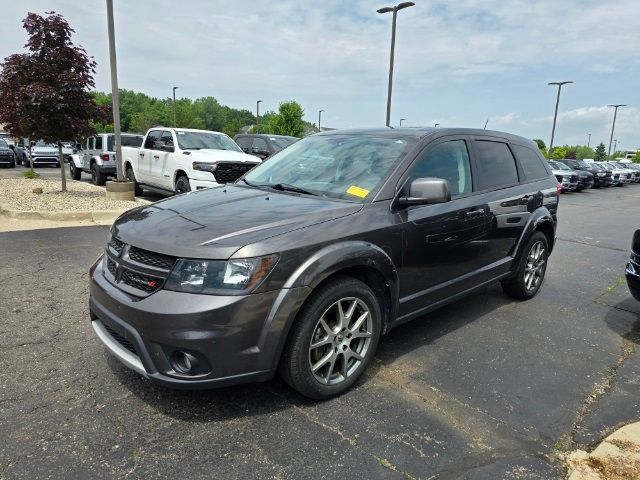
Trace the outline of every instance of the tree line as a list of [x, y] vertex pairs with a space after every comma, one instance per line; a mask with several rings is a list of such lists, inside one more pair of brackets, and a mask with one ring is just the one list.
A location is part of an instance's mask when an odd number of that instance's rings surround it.
[[[222, 104], [211, 95], [193, 100], [188, 98], [175, 99], [176, 127], [202, 129], [224, 132], [233, 138], [244, 126], [253, 125], [252, 132], [295, 136], [300, 137], [311, 124], [303, 120], [304, 111], [300, 104], [294, 101], [285, 101], [280, 104], [278, 112], [267, 112], [259, 117], [259, 121], [253, 113], [245, 109], [236, 109]], [[144, 93], [120, 88], [119, 95], [121, 126], [122, 131], [144, 133], [151, 127], [160, 126], [173, 126], [173, 102], [171, 98], [153, 98]], [[92, 97], [98, 106], [108, 106], [112, 104], [112, 94], [103, 92], [93, 92]], [[113, 124], [95, 122], [93, 126], [97, 132], [113, 132]]]
[[[580, 145], [566, 145], [553, 147], [551, 151], [548, 150], [544, 141], [540, 139], [534, 139], [540, 150], [545, 158], [558, 160], [563, 159], [574, 159], [578, 160], [589, 159], [593, 159], [596, 161], [604, 161], [608, 160], [606, 148], [603, 142], [597, 145], [595, 149], [588, 146]], [[621, 157], [625, 157], [625, 152], [617, 150], [613, 152], [610, 158], [615, 159]], [[638, 152], [632, 160], [634, 163], [640, 163], [640, 152]]]

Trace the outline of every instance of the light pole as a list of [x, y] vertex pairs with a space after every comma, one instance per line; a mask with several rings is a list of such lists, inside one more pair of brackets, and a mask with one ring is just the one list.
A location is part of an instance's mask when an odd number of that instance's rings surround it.
[[616, 150], [617, 152], [618, 141], [617, 139], [614, 139], [614, 146], [613, 151], [615, 156]]
[[325, 111], [321, 109], [318, 113], [318, 131], [321, 132], [321, 114]]
[[376, 13], [382, 14], [391, 12], [393, 13], [392, 26], [391, 46], [390, 53], [390, 61], [388, 85], [387, 107], [386, 116], [386, 126], [390, 127], [391, 107], [392, 85], [393, 77], [394, 55], [395, 46], [396, 26], [397, 12], [402, 9], [416, 5], [412, 2], [403, 2], [392, 7], [386, 7], [378, 9]]
[[591, 133], [588, 133], [588, 143], [587, 147], [590, 147], [590, 143]]
[[613, 138], [614, 132], [617, 113], [618, 108], [621, 107], [628, 106], [624, 104], [614, 104], [612, 105], [608, 105], [609, 107], [613, 107], [614, 109], [614, 115], [611, 134], [610, 141], [609, 145], [608, 158], [610, 158], [611, 150], [611, 146]]
[[555, 131], [557, 116], [561, 89], [563, 85], [568, 84], [575, 83], [572, 81], [565, 81], [561, 82], [549, 82], [548, 85], [557, 85], [558, 87], [557, 97], [556, 101], [554, 117], [552, 130], [551, 139], [548, 151], [550, 156], [552, 151]]
[[113, 0], [106, 0], [107, 7], [108, 29], [108, 35], [110, 59], [111, 80], [112, 88], [112, 107], [114, 126], [116, 161], [116, 177], [118, 181], [124, 181], [122, 159], [120, 121], [119, 102], [119, 94], [117, 76], [117, 67], [115, 45], [113, 6]]
[[488, 120], [490, 119], [487, 119], [484, 125], [484, 128], [482, 129], [486, 130], [488, 124]]
[[262, 100], [258, 100], [256, 103], [256, 125], [259, 125], [259, 107], [260, 103], [264, 103], [263, 102]]
[[400, 127], [402, 126], [402, 122], [407, 119], [401, 118], [399, 122]]
[[180, 87], [174, 86], [173, 89], [173, 112], [174, 128], [178, 127], [177, 126], [176, 113], [176, 106], [175, 91]]

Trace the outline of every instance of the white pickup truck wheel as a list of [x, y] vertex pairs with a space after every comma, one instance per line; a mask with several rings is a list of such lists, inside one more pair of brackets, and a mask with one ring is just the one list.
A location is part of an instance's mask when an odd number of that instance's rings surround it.
[[189, 180], [186, 176], [183, 175], [178, 178], [176, 182], [175, 189], [175, 193], [178, 194], [186, 193], [191, 191]]
[[76, 167], [74, 161], [70, 159], [69, 163], [69, 167], [71, 178], [74, 180], [80, 180], [81, 178], [81, 170]]

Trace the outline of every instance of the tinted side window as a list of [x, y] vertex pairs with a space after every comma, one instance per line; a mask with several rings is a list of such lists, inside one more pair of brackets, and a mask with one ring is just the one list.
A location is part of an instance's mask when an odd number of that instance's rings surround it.
[[255, 137], [253, 141], [253, 147], [258, 149], [260, 151], [268, 151], [268, 145], [266, 141], [266, 140], [260, 137]]
[[102, 136], [99, 136], [95, 137], [95, 149], [101, 151], [102, 149]]
[[419, 158], [410, 171], [408, 182], [404, 184], [406, 189], [412, 181], [418, 178], [425, 178], [432, 177], [444, 179], [448, 181], [452, 197], [453, 196], [465, 194], [472, 192], [472, 181], [469, 156], [466, 143], [463, 139], [443, 142], [428, 148]]
[[[534, 180], [548, 177], [549, 175], [544, 166], [543, 161], [535, 151], [528, 147], [517, 145], [512, 145], [513, 148], [519, 160], [526, 180]], [[575, 168], [575, 165], [570, 165], [574, 168]]]
[[510, 185], [518, 182], [518, 175], [515, 160], [507, 144], [493, 141], [477, 140], [475, 144], [478, 156], [478, 186], [479, 190], [483, 190]]
[[163, 131], [161, 136], [160, 141], [165, 145], [173, 146], [174, 144], [172, 133], [168, 131]]
[[242, 149], [245, 151], [249, 151], [252, 141], [250, 137], [242, 136], [238, 136], [235, 141], [240, 147]]
[[154, 144], [155, 142], [160, 140], [161, 132], [162, 131], [152, 131], [148, 133], [144, 146], [145, 149], [153, 149]]

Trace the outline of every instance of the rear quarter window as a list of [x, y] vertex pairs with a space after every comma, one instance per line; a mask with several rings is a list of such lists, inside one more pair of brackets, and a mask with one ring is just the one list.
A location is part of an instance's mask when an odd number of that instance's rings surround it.
[[528, 147], [519, 145], [511, 145], [519, 161], [523, 171], [524, 179], [527, 180], [535, 180], [549, 177], [549, 173], [545, 167], [542, 158], [532, 149]]
[[476, 140], [474, 143], [477, 156], [478, 186], [478, 190], [485, 190], [494, 188], [498, 188], [514, 184], [519, 181], [515, 159], [507, 144], [501, 142], [485, 140]]

